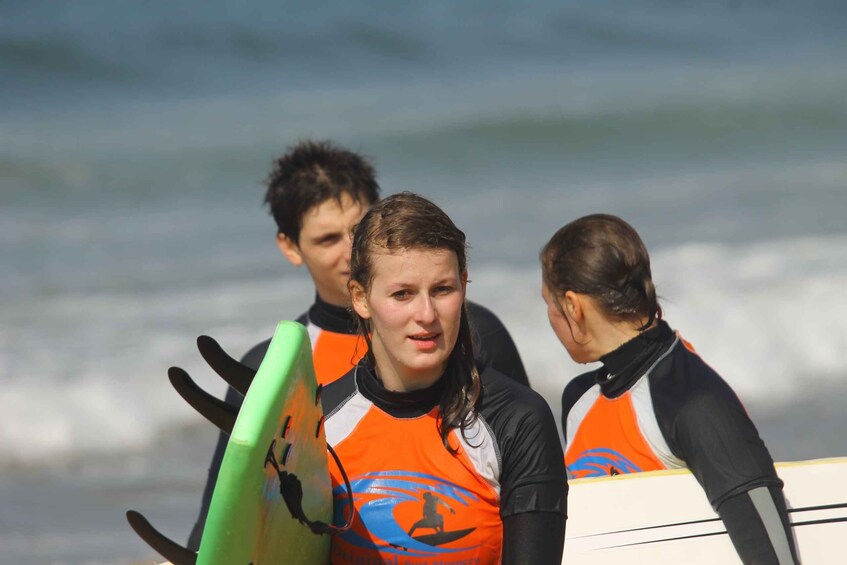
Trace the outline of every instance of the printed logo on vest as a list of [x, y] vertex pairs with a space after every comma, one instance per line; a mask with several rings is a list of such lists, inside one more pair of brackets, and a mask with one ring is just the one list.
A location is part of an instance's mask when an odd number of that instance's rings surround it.
[[568, 476], [574, 478], [610, 476], [627, 473], [642, 472], [640, 468], [622, 454], [614, 450], [605, 448], [597, 448], [581, 452], [571, 464], [567, 466]]
[[[460, 541], [474, 531], [474, 505], [481, 503], [477, 496], [456, 484], [431, 475], [404, 471], [383, 471], [364, 474], [350, 479], [357, 515], [352, 528], [340, 537], [346, 544], [334, 544], [333, 552], [345, 551], [344, 546], [349, 543], [349, 552], [358, 553], [356, 548], [388, 554], [421, 557], [447, 556], [454, 553], [472, 550], [479, 545], [464, 544]], [[337, 526], [345, 523], [349, 510], [345, 487], [341, 485], [334, 489], [334, 514]]]

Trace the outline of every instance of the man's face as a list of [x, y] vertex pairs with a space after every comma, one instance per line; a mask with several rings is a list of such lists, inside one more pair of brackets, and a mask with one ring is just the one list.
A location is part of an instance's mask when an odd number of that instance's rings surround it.
[[298, 245], [280, 233], [277, 237], [279, 247], [288, 260], [296, 266], [305, 265], [312, 278], [319, 296], [328, 303], [340, 306], [348, 306], [350, 301], [347, 286], [350, 273], [351, 239], [351, 231], [368, 210], [369, 206], [355, 201], [349, 194], [343, 193], [340, 200], [328, 199], [305, 213], [302, 219]]

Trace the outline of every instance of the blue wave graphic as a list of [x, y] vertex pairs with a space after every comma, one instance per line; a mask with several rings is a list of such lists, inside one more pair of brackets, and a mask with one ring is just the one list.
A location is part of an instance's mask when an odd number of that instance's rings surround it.
[[606, 448], [599, 448], [583, 451], [572, 464], [567, 467], [569, 475], [580, 478], [585, 477], [592, 477], [607, 476], [611, 475], [610, 468], [613, 467], [621, 473], [628, 473], [643, 472], [640, 468], [623, 455], [614, 450]]
[[[350, 482], [356, 502], [358, 514], [367, 531], [375, 535], [381, 542], [364, 538], [351, 529], [341, 536], [346, 542], [358, 547], [389, 553], [410, 554], [417, 556], [432, 556], [468, 550], [478, 546], [455, 548], [435, 547], [413, 539], [394, 518], [394, 510], [397, 505], [408, 502], [420, 503], [424, 492], [433, 493], [448, 501], [450, 506], [458, 505], [467, 507], [470, 502], [479, 500], [477, 496], [462, 487], [438, 477], [426, 474], [396, 470], [368, 473], [352, 478]], [[347, 504], [346, 488], [342, 484], [333, 490], [335, 520], [337, 525], [341, 525]], [[360, 505], [361, 496], [366, 494], [371, 499]]]

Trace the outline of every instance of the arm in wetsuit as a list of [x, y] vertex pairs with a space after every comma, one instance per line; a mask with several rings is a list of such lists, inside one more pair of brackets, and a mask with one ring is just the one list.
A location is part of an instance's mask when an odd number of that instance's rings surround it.
[[767, 487], [757, 487], [726, 499], [717, 510], [743, 563], [748, 564], [777, 564], [782, 565], [799, 563], [788, 517], [786, 506], [781, 487], [772, 485]]
[[[562, 561], [564, 543], [566, 518], [560, 514], [556, 514], [548, 512], [527, 512], [503, 518], [503, 546], [502, 565], [527, 565], [544, 564], [559, 565]], [[561, 535], [538, 535], [538, 532], [554, 531], [561, 531]]]
[[[699, 377], [691, 386], [687, 401], [679, 408], [672, 426], [663, 430], [663, 435], [672, 440], [670, 448], [684, 460], [704, 489], [709, 500], [720, 516], [743, 563], [784, 565], [799, 563], [782, 490], [782, 483], [775, 471], [772, 459], [758, 432], [737, 397], [728, 385], [697, 357], [692, 354], [684, 358], [676, 357], [675, 362], [688, 362], [687, 374]], [[654, 400], [658, 418], [664, 407], [661, 395]]]
[[546, 402], [534, 391], [497, 380], [504, 378], [487, 371], [484, 380], [486, 386], [484, 405], [481, 410], [482, 417], [493, 429], [503, 457], [501, 482], [502, 496], [500, 513], [503, 521], [503, 565], [542, 564], [559, 565], [562, 561], [567, 513], [567, 497], [568, 489], [563, 455], [554, 418]]

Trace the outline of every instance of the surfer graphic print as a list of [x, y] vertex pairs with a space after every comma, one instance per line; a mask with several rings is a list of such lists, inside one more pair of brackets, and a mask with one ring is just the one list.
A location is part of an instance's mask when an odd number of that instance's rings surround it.
[[[424, 492], [423, 517], [413, 525], [407, 534], [411, 537], [418, 528], [433, 528], [437, 534], [444, 534], [444, 518], [438, 511], [437, 505], [441, 505], [455, 515], [455, 510], [451, 507], [442, 501], [431, 492]], [[438, 538], [434, 537], [434, 539], [445, 539], [449, 536], [442, 535]], [[473, 529], [460, 532], [462, 535], [473, 530]]]
[[[355, 429], [354, 434], [334, 445], [351, 481], [357, 513], [352, 529], [333, 542], [333, 557], [338, 562], [357, 562], [352, 557], [372, 556], [376, 552], [384, 559], [400, 554], [405, 559], [418, 558], [423, 562], [436, 558], [448, 561], [480, 558], [485, 563], [498, 559], [501, 540], [498, 491], [493, 476], [485, 477], [483, 473], [491, 472], [496, 464], [492, 441], [480, 433], [479, 458], [485, 467], [477, 470], [463, 445], [455, 456], [444, 448], [435, 424], [438, 407], [418, 417], [398, 418], [371, 405], [354, 421], [342, 422], [367, 405], [361, 396], [346, 405], [350, 408], [333, 415], [327, 423], [327, 430], [340, 428]], [[348, 509], [342, 480], [331, 470], [334, 481], [337, 519], [347, 516]]]
[[[483, 372], [484, 397], [478, 420], [464, 436], [454, 429], [449, 436], [456, 453], [450, 453], [443, 445], [436, 423], [443, 380], [426, 389], [400, 394], [385, 390], [364, 363], [324, 390], [322, 398], [327, 438], [341, 460], [352, 486], [356, 515], [351, 530], [332, 540], [332, 563], [398, 563], [402, 564], [499, 563], [503, 538], [503, 516], [519, 512], [551, 512], [564, 515], [566, 491], [562, 461], [531, 437], [548, 433], [554, 441], [555, 425], [536, 402], [544, 402], [533, 391], [513, 384], [508, 378], [493, 370]], [[334, 462], [330, 461], [336, 525], [344, 523], [350, 513], [344, 481]]]

